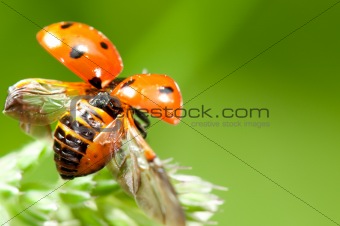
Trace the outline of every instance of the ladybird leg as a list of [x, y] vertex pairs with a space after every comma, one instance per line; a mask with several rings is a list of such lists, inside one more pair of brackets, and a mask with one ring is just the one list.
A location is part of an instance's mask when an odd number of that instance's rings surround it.
[[142, 125], [141, 124], [141, 123], [134, 118], [134, 123], [138, 130], [141, 134], [144, 139], [146, 138], [147, 134], [147, 132], [144, 126]]
[[144, 123], [143, 127], [146, 128], [148, 128], [150, 125], [151, 124], [149, 118], [148, 118], [146, 113], [140, 110], [134, 108], [133, 111], [134, 109], [135, 116], [136, 116]]
[[133, 115], [133, 119], [134, 123], [138, 130], [141, 134], [143, 138], [146, 138], [147, 134], [147, 130], [146, 130], [150, 125], [150, 121], [145, 113], [137, 109], [133, 108], [132, 109], [134, 114]]

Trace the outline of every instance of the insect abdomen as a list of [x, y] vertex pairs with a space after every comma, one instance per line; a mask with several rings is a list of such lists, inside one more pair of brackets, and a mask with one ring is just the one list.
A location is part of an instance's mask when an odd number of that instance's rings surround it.
[[112, 113], [90, 105], [88, 101], [84, 100], [79, 100], [76, 106], [75, 118], [70, 112], [65, 113], [58, 122], [54, 135], [54, 144], [53, 148], [55, 153], [54, 158], [59, 173], [63, 179], [72, 179], [75, 177], [88, 175], [97, 171], [104, 167], [106, 163], [111, 157], [110, 148], [98, 142], [94, 142], [95, 138], [99, 134], [100, 130], [115, 119], [116, 115], [112, 115]]
[[79, 171], [82, 162], [84, 157], [86, 158], [86, 154], [95, 135], [95, 134], [91, 128], [81, 127], [81, 131], [82, 135], [80, 135], [80, 130], [75, 130], [76, 126], [79, 125], [79, 121], [73, 121], [72, 117], [69, 112], [66, 112], [58, 123], [57, 127], [54, 134], [54, 144], [53, 148], [55, 153], [54, 159], [58, 170], [63, 179], [71, 179], [77, 176], [82, 176], [88, 174], [92, 172], [83, 172]]

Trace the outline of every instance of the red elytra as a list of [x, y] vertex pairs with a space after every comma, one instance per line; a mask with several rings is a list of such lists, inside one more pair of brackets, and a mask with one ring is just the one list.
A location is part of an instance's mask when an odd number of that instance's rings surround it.
[[39, 31], [37, 35], [38, 42], [52, 55], [82, 79], [97, 88], [102, 88], [108, 85], [112, 80], [116, 78], [123, 68], [123, 64], [120, 56], [115, 47], [108, 38], [99, 31], [85, 24], [74, 22], [60, 22], [48, 26]]
[[161, 119], [171, 124], [178, 124], [181, 116], [182, 97], [178, 86], [174, 80], [167, 75], [159, 74], [138, 74], [127, 78], [122, 82], [112, 91], [111, 95], [118, 97], [123, 102], [127, 103], [135, 108], [144, 110], [153, 116]]

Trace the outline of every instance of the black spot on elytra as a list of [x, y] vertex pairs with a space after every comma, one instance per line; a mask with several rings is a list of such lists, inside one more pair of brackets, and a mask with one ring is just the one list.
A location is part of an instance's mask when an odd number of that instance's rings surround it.
[[168, 87], [162, 87], [159, 89], [160, 93], [168, 94], [173, 92], [174, 91], [172, 87], [166, 86]]
[[98, 89], [101, 89], [102, 87], [102, 82], [100, 78], [96, 77], [93, 78], [89, 80], [88, 80], [91, 85]]
[[70, 57], [74, 59], [77, 59], [83, 56], [85, 52], [79, 49], [80, 46], [79, 45], [74, 47], [73, 47], [70, 53]]
[[131, 80], [130, 80], [126, 82], [122, 85], [122, 88], [129, 86], [135, 82], [135, 80], [133, 79]]
[[104, 42], [100, 42], [100, 46], [104, 49], [108, 49], [108, 45]]
[[61, 26], [62, 29], [64, 29], [68, 28], [74, 24], [70, 22], [68, 22], [62, 25]]

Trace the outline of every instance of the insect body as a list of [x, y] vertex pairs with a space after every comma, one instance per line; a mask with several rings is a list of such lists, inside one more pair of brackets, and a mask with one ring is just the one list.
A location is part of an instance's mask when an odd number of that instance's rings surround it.
[[177, 83], [168, 76], [160, 74], [139, 74], [123, 79], [116, 78], [122, 69], [122, 61], [115, 47], [102, 33], [87, 25], [73, 22], [60, 22], [49, 26], [40, 31], [37, 36], [39, 43], [57, 59], [86, 82], [66, 82], [43, 79], [29, 79], [23, 80], [10, 87], [6, 101], [4, 113], [20, 121], [21, 125], [25, 132], [35, 136], [50, 135], [50, 126], [53, 122], [58, 121], [54, 134], [54, 157], [58, 171], [62, 178], [69, 179], [94, 173], [105, 166], [109, 168], [118, 182], [126, 192], [133, 196], [140, 207], [152, 217], [167, 225], [185, 225], [185, 217], [174, 190], [165, 171], [156, 155], [143, 138], [146, 134], [146, 129], [150, 123], [145, 113], [149, 114], [171, 124], [178, 124], [181, 112], [182, 98]]
[[[76, 104], [76, 110], [73, 115], [68, 111], [62, 116], [57, 125], [54, 135], [54, 144], [53, 148], [55, 152], [55, 159], [58, 170], [63, 179], [73, 179], [74, 177], [87, 175], [97, 171], [104, 167], [108, 161], [112, 159], [112, 154], [115, 150], [119, 150], [121, 145], [118, 139], [120, 138], [122, 132], [121, 121], [117, 117], [123, 110], [120, 105], [117, 105], [109, 95], [105, 93], [105, 96], [99, 94], [99, 95], [93, 98], [90, 102], [84, 99], [80, 99]], [[113, 130], [115, 127], [112, 126], [111, 131], [104, 131], [110, 134], [111, 137], [107, 140], [99, 140], [101, 129], [111, 124], [117, 124], [115, 123], [121, 123], [114, 126], [119, 129]], [[101, 102], [99, 107], [96, 102], [97, 99]]]

